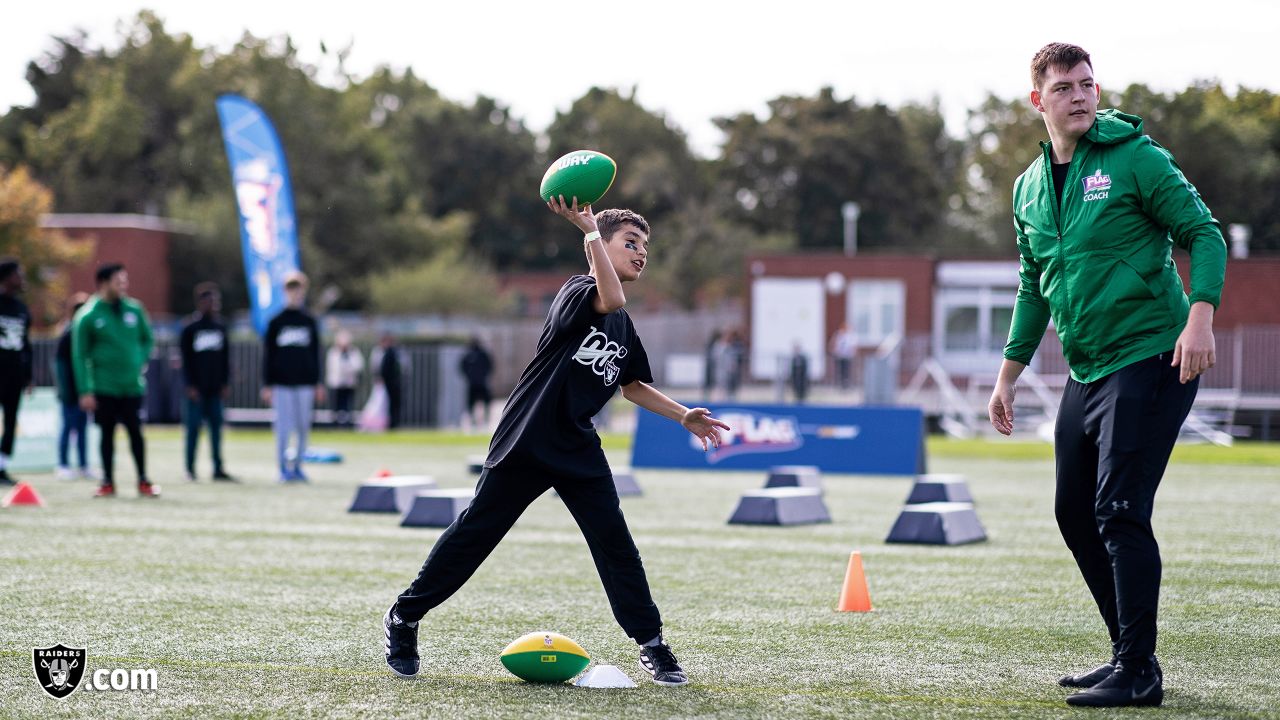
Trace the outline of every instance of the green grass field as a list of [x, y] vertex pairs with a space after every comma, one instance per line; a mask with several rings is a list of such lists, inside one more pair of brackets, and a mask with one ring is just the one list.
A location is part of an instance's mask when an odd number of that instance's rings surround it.
[[[1051, 457], [1045, 445], [931, 442], [931, 471], [967, 474], [990, 541], [961, 547], [886, 545], [883, 540], [910, 488], [903, 478], [828, 476], [829, 525], [754, 529], [724, 523], [742, 490], [761, 485], [760, 473], [638, 472], [646, 496], [622, 500], [674, 647], [693, 683], [673, 690], [643, 682], [633, 691], [526, 685], [506, 673], [497, 655], [517, 635], [544, 628], [577, 639], [598, 662], [613, 664], [641, 682], [634, 645], [613, 622], [584, 542], [566, 510], [549, 494], [538, 500], [467, 587], [423, 621], [423, 672], [415, 681], [395, 679], [382, 663], [380, 615], [416, 571], [440, 531], [400, 528], [396, 516], [346, 514], [356, 484], [379, 468], [434, 475], [443, 486], [469, 486], [464, 458], [483, 449], [485, 438], [421, 433], [381, 438], [321, 434], [313, 442], [345, 452], [342, 466], [310, 466], [312, 485], [286, 488], [272, 482], [272, 442], [266, 432], [234, 431], [227, 447], [229, 469], [246, 479], [239, 487], [180, 481], [180, 436], [171, 428], [149, 431], [152, 476], [165, 492], [158, 502], [133, 498], [131, 461], [122, 452], [121, 498], [90, 500], [91, 484], [29, 475], [49, 507], [0, 509], [0, 716], [8, 717], [796, 718], [1041, 718], [1091, 715], [1065, 706], [1056, 676], [1107, 659], [1105, 632], [1053, 522]], [[1165, 559], [1160, 654], [1166, 674], [1166, 707], [1128, 713], [1166, 718], [1280, 717], [1280, 454], [1275, 447], [1246, 446], [1234, 449], [1181, 449], [1159, 495], [1156, 521]], [[31, 647], [62, 643], [89, 648], [88, 668], [157, 669], [161, 688], [153, 692], [78, 692], [62, 702], [47, 697], [31, 675]], [[850, 550], [862, 550], [875, 613], [833, 612]], [[616, 465], [630, 460], [624, 437], [606, 442]]]

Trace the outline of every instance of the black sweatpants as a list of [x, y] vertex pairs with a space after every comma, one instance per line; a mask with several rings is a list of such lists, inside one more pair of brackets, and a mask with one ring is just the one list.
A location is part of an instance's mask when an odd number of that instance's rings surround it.
[[24, 386], [16, 382], [12, 382], [7, 379], [0, 382], [0, 408], [2, 408], [3, 433], [0, 437], [0, 454], [12, 457], [15, 444], [18, 411]]
[[1170, 367], [1172, 352], [1166, 352], [1125, 367], [1087, 385], [1069, 379], [1059, 408], [1055, 433], [1057, 473], [1055, 512], [1060, 531], [1073, 555], [1109, 631], [1114, 656], [1133, 667], [1144, 667], [1155, 651], [1157, 608], [1162, 565], [1151, 523], [1154, 498], [1182, 424], [1188, 414], [1198, 387], [1198, 378], [1181, 385], [1178, 367]]
[[450, 597], [471, 577], [532, 501], [553, 486], [578, 524], [586, 540], [615, 618], [626, 634], [641, 644], [661, 633], [661, 619], [651, 594], [640, 556], [625, 522], [612, 476], [581, 480], [548, 477], [532, 469], [491, 468], [483, 470], [477, 485], [475, 498], [436, 542], [414, 582], [397, 598], [397, 612], [404, 621], [414, 622]]
[[146, 479], [145, 445], [142, 433], [140, 411], [143, 397], [106, 396], [96, 395], [95, 422], [101, 427], [101, 441], [100, 448], [103, 476], [103, 484], [113, 484], [114, 438], [116, 424], [123, 425], [127, 431], [139, 481]]

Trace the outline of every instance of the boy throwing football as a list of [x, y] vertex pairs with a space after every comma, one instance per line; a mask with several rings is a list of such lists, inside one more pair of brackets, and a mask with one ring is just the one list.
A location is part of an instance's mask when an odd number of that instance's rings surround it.
[[592, 419], [620, 387], [625, 398], [641, 407], [681, 423], [707, 447], [720, 445], [720, 430], [729, 428], [704, 408], [687, 408], [653, 388], [647, 354], [626, 311], [623, 284], [639, 279], [647, 263], [649, 224], [631, 210], [609, 209], [597, 214], [559, 197], [547, 206], [582, 230], [590, 274], [570, 277], [557, 294], [547, 315], [534, 358], [521, 375], [495, 431], [473, 502], [438, 539], [416, 578], [384, 615], [386, 662], [397, 675], [408, 677], [418, 673], [417, 628], [422, 616], [451, 596], [465, 583], [534, 499], [554, 487], [584, 534], [617, 623], [640, 645], [640, 665], [659, 685], [680, 686], [689, 680], [662, 637], [660, 613], [652, 598], [642, 562], [620, 508], [617, 492]]

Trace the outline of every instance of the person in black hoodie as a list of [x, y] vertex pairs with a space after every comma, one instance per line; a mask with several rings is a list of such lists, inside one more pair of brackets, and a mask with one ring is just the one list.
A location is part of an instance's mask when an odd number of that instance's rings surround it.
[[185, 465], [188, 480], [195, 481], [195, 456], [202, 425], [207, 422], [209, 429], [214, 481], [234, 481], [225, 471], [221, 451], [221, 434], [223, 422], [223, 402], [229, 391], [230, 367], [228, 335], [219, 315], [221, 307], [220, 290], [214, 282], [203, 282], [195, 287], [196, 313], [182, 330], [180, 340], [183, 379], [186, 395], [183, 412], [185, 427]]
[[809, 364], [808, 357], [800, 344], [796, 342], [793, 347], [793, 352], [790, 359], [789, 378], [792, 391], [796, 404], [804, 404], [809, 388]]
[[383, 384], [388, 397], [388, 429], [394, 429], [400, 426], [401, 422], [402, 394], [402, 366], [399, 352], [394, 335], [388, 332], [383, 335], [380, 341], [377, 381]]
[[[276, 436], [280, 483], [304, 482], [308, 480], [301, 467], [306, 448], [314, 403], [324, 401], [325, 391], [321, 379], [321, 355], [317, 321], [303, 308], [308, 282], [304, 274], [295, 271], [287, 277], [284, 286], [288, 306], [269, 322], [264, 342], [264, 383], [261, 399], [274, 407], [273, 429]], [[290, 436], [297, 434], [296, 450], [291, 457], [288, 451]]]
[[487, 426], [489, 419], [489, 407], [492, 400], [492, 395], [489, 384], [489, 379], [493, 369], [492, 359], [478, 336], [473, 336], [468, 350], [460, 361], [460, 370], [467, 382], [467, 411], [472, 427], [479, 428]]
[[4, 433], [0, 438], [0, 485], [14, 485], [7, 471], [7, 466], [14, 449], [18, 411], [22, 392], [30, 388], [32, 379], [32, 351], [29, 338], [31, 315], [26, 305], [17, 297], [25, 289], [25, 278], [20, 263], [14, 258], [0, 259], [0, 404], [3, 410]]

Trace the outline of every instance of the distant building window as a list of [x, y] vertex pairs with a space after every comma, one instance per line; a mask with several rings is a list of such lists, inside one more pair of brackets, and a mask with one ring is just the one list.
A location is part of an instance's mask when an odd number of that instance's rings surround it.
[[993, 372], [998, 368], [1009, 331], [1016, 291], [1012, 289], [985, 287], [943, 287], [935, 294], [935, 313], [934, 342], [935, 353], [947, 369], [956, 372]]
[[855, 279], [850, 283], [847, 298], [846, 316], [859, 346], [879, 346], [890, 334], [903, 334], [905, 322], [905, 285], [903, 281], [894, 279], [876, 280]]
[[944, 349], [948, 352], [967, 351], [977, 351], [980, 345], [980, 333], [979, 308], [971, 305], [954, 305], [945, 309]]
[[989, 335], [987, 347], [991, 352], [1003, 355], [1012, 318], [1013, 310], [1012, 304], [1008, 305], [993, 305], [990, 309], [990, 325], [991, 331]]

